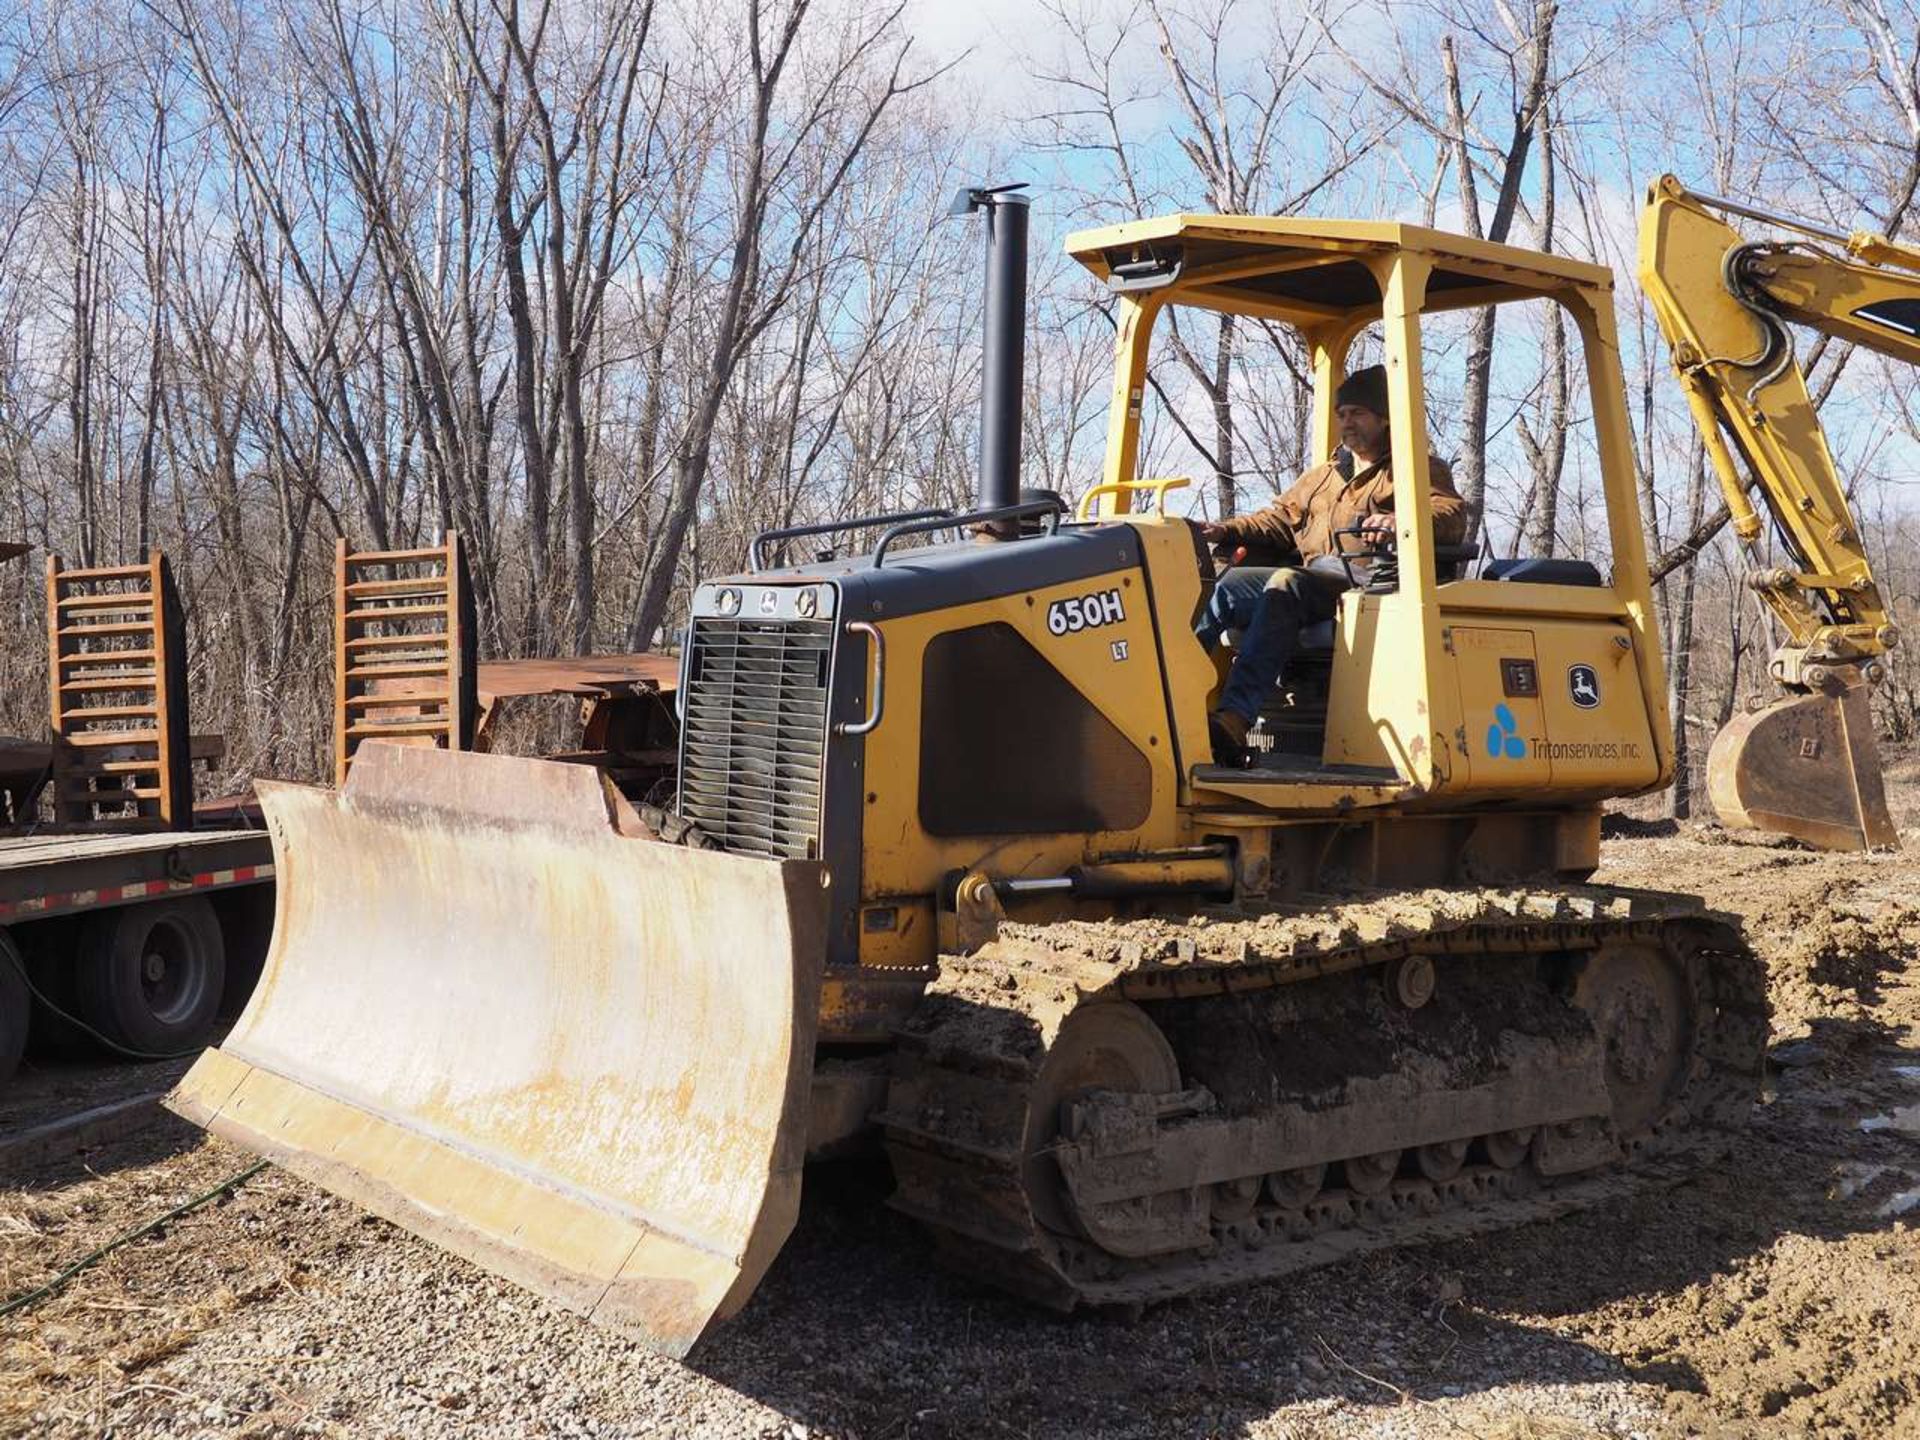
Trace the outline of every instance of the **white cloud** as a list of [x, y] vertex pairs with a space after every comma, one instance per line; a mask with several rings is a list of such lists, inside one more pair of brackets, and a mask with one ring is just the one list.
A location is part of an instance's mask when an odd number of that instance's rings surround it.
[[1012, 122], [1032, 111], [1037, 89], [1027, 70], [1036, 44], [1053, 28], [1051, 19], [1029, 0], [911, 0], [902, 19], [924, 61], [957, 62], [952, 93], [970, 98], [976, 108], [971, 118], [979, 128], [978, 140], [997, 149], [1009, 139]]

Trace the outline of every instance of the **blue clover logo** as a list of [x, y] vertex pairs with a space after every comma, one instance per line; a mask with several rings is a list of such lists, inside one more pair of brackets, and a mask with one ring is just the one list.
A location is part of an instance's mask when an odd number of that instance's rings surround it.
[[1526, 741], [1517, 735], [1517, 719], [1506, 704], [1502, 703], [1495, 706], [1495, 722], [1488, 727], [1486, 742], [1487, 754], [1494, 758], [1523, 759], [1526, 754]]

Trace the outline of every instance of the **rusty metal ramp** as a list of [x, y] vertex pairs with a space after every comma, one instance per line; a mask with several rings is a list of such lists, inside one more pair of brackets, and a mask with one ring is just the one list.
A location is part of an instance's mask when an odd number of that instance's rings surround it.
[[1816, 694], [1795, 695], [1734, 718], [1718, 734], [1709, 753], [1708, 788], [1710, 801], [1723, 824], [1784, 834], [1817, 848], [1844, 851], [1899, 845], [1898, 834], [1889, 812], [1866, 686], [1857, 684], [1839, 696]]
[[825, 920], [824, 867], [680, 849], [633, 833], [630, 815], [594, 771], [542, 761], [375, 744], [361, 749], [344, 791], [261, 783], [278, 871], [276, 927], [261, 983], [228, 1040], [199, 1060], [167, 1102], [178, 1113], [556, 1302], [677, 1356], [746, 1300], [793, 1227], [799, 1200]]

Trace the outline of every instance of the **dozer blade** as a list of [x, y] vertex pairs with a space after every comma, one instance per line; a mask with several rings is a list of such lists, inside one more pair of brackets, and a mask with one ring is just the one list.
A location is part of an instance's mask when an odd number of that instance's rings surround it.
[[1854, 850], [1899, 844], [1888, 806], [1870, 712], [1867, 686], [1854, 686], [1838, 698], [1822, 694], [1796, 695], [1735, 718], [1718, 734], [1709, 753], [1708, 786], [1711, 803], [1724, 825], [1782, 833], [1824, 850]]
[[620, 804], [592, 769], [559, 763], [372, 743], [360, 750], [344, 791], [261, 783], [277, 867], [276, 930], [253, 998], [226, 1043], [202, 1056], [166, 1103], [178, 1113], [546, 1297], [678, 1357], [747, 1299], [795, 1224], [799, 1199], [825, 925], [824, 867], [682, 849], [619, 830]]

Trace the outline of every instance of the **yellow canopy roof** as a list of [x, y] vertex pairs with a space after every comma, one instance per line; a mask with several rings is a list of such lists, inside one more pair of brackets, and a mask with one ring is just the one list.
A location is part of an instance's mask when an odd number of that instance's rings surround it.
[[1398, 252], [1424, 253], [1434, 260], [1424, 310], [1440, 310], [1534, 297], [1574, 287], [1611, 290], [1613, 274], [1605, 266], [1397, 222], [1177, 214], [1078, 232], [1067, 237], [1067, 252], [1110, 284], [1119, 270], [1118, 288], [1164, 288], [1169, 301], [1276, 318], [1301, 325], [1379, 309], [1379, 285], [1362, 258]]

